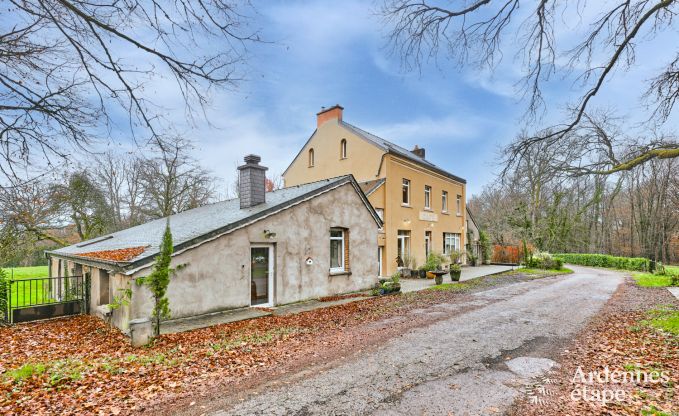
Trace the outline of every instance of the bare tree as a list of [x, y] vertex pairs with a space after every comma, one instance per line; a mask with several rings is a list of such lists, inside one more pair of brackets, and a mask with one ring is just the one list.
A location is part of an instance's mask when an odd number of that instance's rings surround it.
[[140, 178], [140, 182], [144, 196], [144, 211], [150, 218], [160, 218], [209, 203], [215, 197], [215, 179], [209, 172], [202, 168], [198, 164], [188, 153], [191, 143], [181, 138], [176, 137], [165, 140], [163, 145], [158, 147], [156, 158], [143, 161]]
[[53, 189], [51, 185], [42, 181], [33, 181], [29, 183], [14, 187], [0, 188], [0, 227], [4, 236], [8, 238], [23, 235], [31, 235], [30, 241], [48, 240], [60, 245], [67, 245], [66, 241], [59, 238], [51, 231], [65, 225], [62, 211], [60, 206], [53, 197]]
[[[611, 4], [594, 1], [564, 2], [535, 1], [527, 17], [519, 14], [519, 0], [499, 0], [451, 1], [449, 6], [440, 6], [426, 0], [386, 0], [381, 10], [390, 29], [390, 43], [394, 51], [400, 55], [406, 68], [418, 67], [429, 59], [436, 59], [441, 49], [460, 65], [473, 64], [492, 69], [502, 56], [500, 43], [513, 33], [521, 46], [518, 52], [524, 63], [523, 93], [528, 97], [527, 115], [531, 121], [546, 106], [543, 97], [543, 86], [557, 71], [556, 57], [565, 57], [568, 63], [568, 71], [583, 83], [584, 91], [572, 104], [568, 118], [562, 123], [539, 133], [522, 137], [509, 149], [513, 158], [520, 157], [538, 142], [546, 142], [551, 145], [561, 140], [586, 121], [594, 97], [601, 92], [614, 70], [626, 70], [635, 65], [635, 51], [641, 44], [654, 42], [660, 33], [674, 33], [677, 28], [674, 17], [679, 10], [677, 0], [620, 0]], [[679, 93], [679, 48], [675, 45], [664, 45], [677, 49], [677, 56], [649, 83], [647, 92], [641, 97], [656, 108], [653, 114], [659, 122], [664, 122], [672, 112]], [[679, 145], [674, 141], [651, 141], [639, 145], [607, 169], [600, 173], [611, 173], [630, 169], [653, 159], [679, 158]], [[586, 15], [596, 15], [594, 19], [586, 23], [589, 28], [574, 48], [565, 41], [560, 44], [555, 34], [558, 19], [570, 14], [582, 19]], [[513, 24], [519, 19], [523, 22], [519, 25]], [[599, 13], [582, 13], [594, 10]]]
[[71, 174], [63, 184], [53, 185], [52, 200], [59, 204], [76, 227], [77, 232], [81, 240], [88, 240], [115, 228], [112, 220], [114, 216], [102, 190], [93, 179], [88, 171], [82, 170]]
[[162, 111], [145, 88], [149, 81], [166, 75], [176, 83], [190, 116], [208, 102], [207, 91], [213, 87], [229, 87], [240, 79], [239, 64], [244, 60], [247, 43], [260, 41], [257, 33], [247, 28], [246, 11], [251, 7], [247, 1], [219, 0], [162, 2], [139, 0], [100, 3], [80, 0], [0, 0], [4, 16], [0, 21], [0, 161], [0, 171], [8, 177], [17, 177], [16, 168], [38, 162], [50, 164], [53, 159], [68, 159], [71, 149], [89, 146], [93, 138], [112, 128], [112, 123], [122, 109], [127, 115], [130, 135], [156, 141], [160, 139], [161, 126], [170, 122], [161, 119]]

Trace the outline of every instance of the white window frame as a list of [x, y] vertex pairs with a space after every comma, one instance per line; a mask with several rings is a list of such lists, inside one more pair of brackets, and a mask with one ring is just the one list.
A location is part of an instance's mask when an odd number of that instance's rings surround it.
[[457, 195], [456, 202], [457, 215], [460, 216], [461, 216], [461, 195]]
[[397, 251], [399, 246], [403, 246], [403, 253], [397, 252], [397, 255], [401, 256], [401, 260], [405, 260], [406, 256], [410, 257], [410, 231], [406, 230], [397, 230], [397, 238], [398, 242], [397, 247]]
[[424, 208], [427, 209], [431, 209], [431, 196], [432, 190], [431, 186], [427, 185], [425, 185], [424, 192]]
[[444, 190], [443, 192], [442, 190], [442, 211], [443, 213], [447, 213], [448, 211], [448, 192]]
[[461, 234], [457, 233], [444, 233], [443, 238], [444, 241], [443, 246], [443, 251], [445, 255], [450, 255], [453, 251], [453, 250], [459, 253], [461, 249], [460, 245], [461, 241]]
[[[402, 183], [402, 205], [407, 206], [411, 205], [410, 204], [410, 186], [411, 182], [409, 179], [403, 178]], [[406, 192], [407, 200], [405, 203], [403, 200], [403, 190], [407, 191]]]
[[[340, 228], [331, 228], [330, 233], [330, 237], [331, 245], [332, 247], [332, 241], [341, 241], [340, 260], [340, 267], [330, 267], [330, 273], [337, 273], [346, 271], [345, 266], [345, 230]], [[342, 236], [338, 237], [333, 237], [332, 234], [334, 232], [340, 232]], [[330, 256], [330, 266], [332, 263], [332, 257]], [[330, 252], [331, 256], [332, 256], [332, 250]]]

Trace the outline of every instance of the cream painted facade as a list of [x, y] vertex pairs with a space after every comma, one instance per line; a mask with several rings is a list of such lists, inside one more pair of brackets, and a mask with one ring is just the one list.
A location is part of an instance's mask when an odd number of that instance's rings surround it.
[[[381, 258], [381, 276], [392, 275], [397, 269], [397, 257], [399, 253], [399, 230], [402, 235], [409, 233], [409, 251], [417, 266], [425, 263], [428, 243], [430, 251], [444, 252], [444, 233], [453, 234], [459, 239], [458, 250], [464, 254], [466, 231], [466, 184], [464, 180], [442, 170], [417, 157], [410, 158], [407, 150], [400, 148], [393, 152], [394, 145], [346, 123], [342, 119], [342, 107], [336, 106], [318, 113], [317, 128], [283, 175], [285, 186], [292, 186], [332, 177], [351, 174], [360, 182], [384, 180], [376, 189], [369, 182], [364, 188], [373, 207], [383, 214], [384, 226], [378, 238], [378, 251], [375, 255]], [[403, 180], [409, 180], [409, 204], [403, 204]], [[425, 186], [429, 189], [429, 207], [425, 207]], [[443, 192], [447, 192], [447, 210], [443, 209]]]
[[[169, 300], [172, 319], [184, 318], [252, 305], [253, 277], [253, 264], [252, 249], [260, 247], [270, 248], [270, 264], [268, 306], [282, 305], [315, 298], [369, 289], [377, 283], [378, 264], [372, 253], [376, 249], [375, 240], [378, 229], [377, 220], [354, 181], [346, 179], [337, 185], [224, 234], [197, 242], [194, 246], [174, 252], [170, 266], [175, 269], [170, 280], [167, 296]], [[138, 285], [135, 280], [151, 274], [153, 262], [146, 263], [142, 268], [130, 269], [125, 266], [50, 252], [50, 276], [78, 275], [89, 274], [91, 283], [89, 313], [103, 318], [102, 308], [113, 302], [115, 296], [121, 296], [124, 289], [131, 289], [130, 301], [112, 313], [111, 323], [125, 332], [129, 332], [131, 320], [150, 317], [153, 306], [151, 293], [145, 285]], [[331, 269], [331, 230], [343, 229], [343, 264], [341, 271]]]

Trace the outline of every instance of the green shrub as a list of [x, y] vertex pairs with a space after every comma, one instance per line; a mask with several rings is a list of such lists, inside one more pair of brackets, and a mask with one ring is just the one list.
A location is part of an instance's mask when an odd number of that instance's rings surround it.
[[394, 283], [399, 283], [400, 281], [400, 277], [401, 277], [399, 272], [394, 272], [396, 273], [392, 274], [391, 279]]
[[559, 258], [553, 257], [550, 253], [546, 252], [537, 252], [529, 257], [528, 261], [525, 267], [533, 269], [554, 270], [560, 270], [563, 266], [563, 261]]
[[430, 271], [440, 270], [442, 265], [448, 258], [440, 254], [435, 252], [429, 254], [425, 263], [421, 268], [421, 270]]
[[649, 271], [650, 261], [645, 258], [638, 258], [622, 257], [600, 254], [589, 254], [567, 253], [555, 254], [554, 257], [562, 260], [563, 263], [575, 264], [585, 266], [600, 267], [638, 271]]

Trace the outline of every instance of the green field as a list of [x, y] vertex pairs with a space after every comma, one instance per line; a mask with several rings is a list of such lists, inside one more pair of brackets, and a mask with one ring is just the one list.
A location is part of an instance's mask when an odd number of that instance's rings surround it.
[[671, 286], [672, 276], [679, 276], [679, 266], [665, 266], [667, 274], [665, 275], [657, 275], [650, 273], [633, 273], [635, 279], [638, 285], [645, 287], [664, 287]]
[[42, 277], [48, 277], [48, 266], [34, 266], [32, 267], [25, 267], [11, 268], [3, 269], [7, 272], [8, 277], [16, 279], [22, 279]]
[[[27, 284], [13, 284], [10, 296], [12, 306], [18, 307], [46, 300], [43, 288], [37, 281], [33, 285]], [[35, 266], [33, 267], [21, 267], [9, 269], [4, 269], [8, 277], [17, 280], [21, 280], [48, 276], [48, 266]]]

